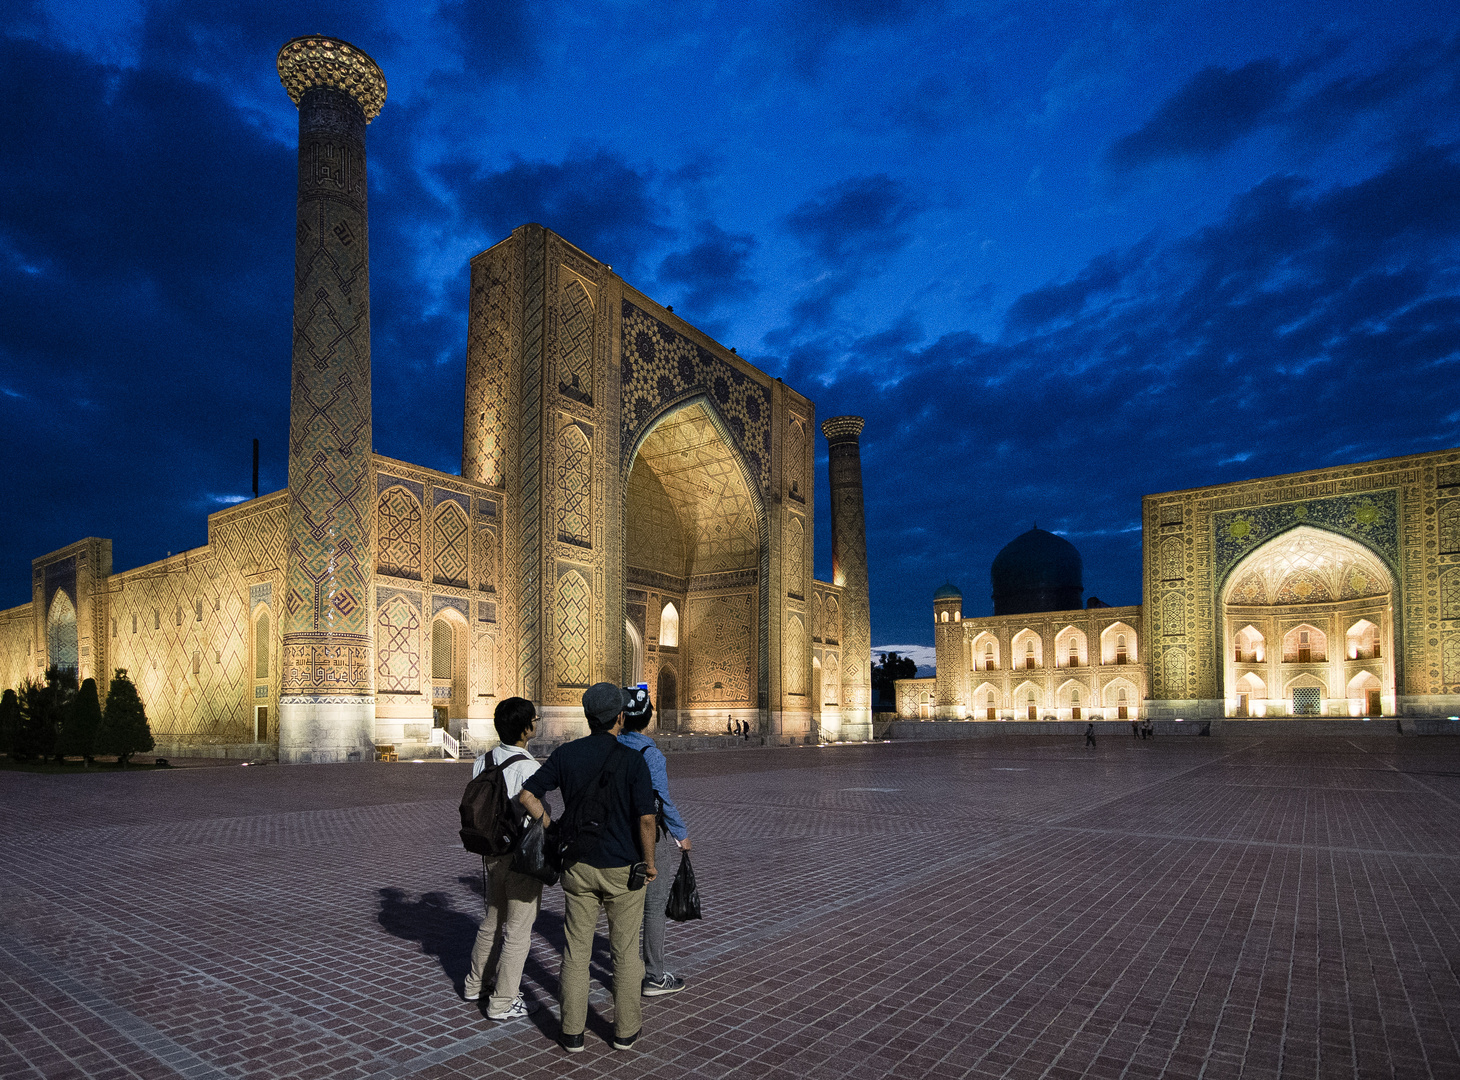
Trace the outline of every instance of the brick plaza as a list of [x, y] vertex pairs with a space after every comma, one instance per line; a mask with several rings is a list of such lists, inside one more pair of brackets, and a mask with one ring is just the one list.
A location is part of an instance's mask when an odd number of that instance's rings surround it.
[[569, 1058], [553, 1042], [562, 892], [549, 889], [523, 988], [545, 1006], [528, 1020], [496, 1024], [458, 996], [480, 910], [478, 865], [455, 838], [455, 805], [468, 772], [462, 764], [217, 767], [83, 777], [0, 774], [0, 1076], [20, 1078], [621, 1076], [678, 1077], [1458, 1077], [1460, 1010], [1460, 738], [1169, 738], [1148, 742], [1104, 736], [1093, 751], [1076, 739], [1034, 737], [670, 755], [673, 791], [691, 826], [706, 921], [669, 928], [671, 967], [690, 981], [685, 993], [646, 1002], [644, 1035], [632, 1053], [611, 1050], [608, 995], [596, 991], [586, 1053]]

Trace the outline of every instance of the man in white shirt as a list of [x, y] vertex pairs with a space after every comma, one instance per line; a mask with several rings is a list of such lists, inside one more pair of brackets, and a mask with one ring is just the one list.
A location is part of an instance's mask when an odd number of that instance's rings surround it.
[[[514, 1020], [536, 1011], [537, 1004], [526, 1002], [519, 990], [523, 968], [530, 949], [532, 929], [540, 907], [542, 883], [534, 878], [511, 871], [511, 854], [483, 859], [486, 912], [473, 947], [470, 970], [464, 982], [465, 1000], [480, 1000], [485, 973], [495, 967], [495, 986], [488, 1000], [487, 1016], [495, 1020]], [[531, 701], [514, 696], [498, 703], [493, 720], [501, 743], [491, 751], [491, 762], [502, 769], [507, 794], [515, 810], [521, 808], [518, 799], [524, 782], [539, 769], [539, 764], [525, 749], [535, 732], [536, 713]], [[475, 760], [473, 778], [486, 767], [488, 755], [484, 753]]]

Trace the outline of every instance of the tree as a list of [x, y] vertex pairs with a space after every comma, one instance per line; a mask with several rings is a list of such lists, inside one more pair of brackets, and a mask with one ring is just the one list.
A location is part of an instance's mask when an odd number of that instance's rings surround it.
[[96, 750], [96, 741], [103, 718], [95, 679], [89, 678], [84, 681], [73, 699], [63, 727], [59, 744], [59, 752], [67, 755], [83, 757], [88, 764], [92, 763]]
[[880, 663], [873, 664], [871, 670], [871, 679], [874, 692], [874, 701], [884, 701], [890, 703], [895, 701], [895, 681], [899, 679], [908, 679], [916, 677], [917, 665], [912, 659], [901, 657], [895, 652], [880, 654]]
[[123, 667], [115, 671], [108, 693], [96, 747], [98, 752], [117, 755], [119, 764], [125, 766], [133, 754], [152, 750], [155, 745], [140, 696]]
[[7, 688], [0, 697], [0, 752], [15, 758], [15, 741], [20, 720], [20, 705], [19, 698], [15, 690]]
[[21, 684], [18, 695], [20, 710], [12, 754], [17, 760], [44, 759], [58, 754], [60, 733], [76, 691], [76, 682], [73, 669], [52, 666], [46, 670], [44, 683], [30, 677]]

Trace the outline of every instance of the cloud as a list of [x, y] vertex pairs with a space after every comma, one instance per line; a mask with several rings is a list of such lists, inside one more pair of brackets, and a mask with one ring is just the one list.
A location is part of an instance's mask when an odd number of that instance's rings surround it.
[[590, 254], [613, 265], [627, 279], [640, 272], [640, 262], [651, 249], [674, 238], [674, 231], [661, 222], [662, 211], [654, 191], [656, 173], [652, 168], [637, 169], [617, 155], [603, 149], [581, 151], [559, 163], [514, 158], [503, 170], [482, 172], [477, 165], [461, 162], [441, 166], [437, 171], [455, 193], [462, 214], [472, 226], [496, 241], [524, 222], [539, 222]]
[[884, 173], [850, 178], [827, 187], [797, 206], [784, 219], [785, 229], [807, 250], [813, 279], [792, 307], [790, 324], [772, 331], [765, 340], [778, 347], [830, 323], [840, 299], [879, 267], [883, 259], [905, 248], [910, 239], [910, 226], [925, 205], [902, 184]]
[[746, 299], [754, 294], [758, 287], [749, 272], [749, 260], [756, 243], [752, 234], [728, 234], [711, 221], [702, 221], [696, 229], [696, 243], [688, 249], [672, 252], [661, 261], [657, 275], [660, 284], [683, 287], [681, 305], [689, 315], [708, 315], [723, 302]]
[[1345, 62], [1342, 48], [1334, 44], [1313, 54], [1285, 64], [1274, 58], [1257, 59], [1237, 69], [1209, 66], [1195, 74], [1157, 109], [1144, 126], [1112, 143], [1106, 155], [1107, 164], [1117, 173], [1130, 172], [1166, 160], [1187, 158], [1210, 159], [1259, 129], [1281, 130], [1294, 144], [1311, 148], [1335, 139], [1366, 114], [1384, 111], [1390, 115], [1390, 135], [1420, 137], [1453, 120], [1460, 107], [1460, 82], [1453, 77], [1460, 60], [1460, 33], [1447, 38], [1424, 39], [1363, 70], [1332, 71]]
[[527, 71], [536, 68], [540, 61], [529, 6], [521, 0], [445, 0], [438, 9], [437, 16], [458, 37], [464, 66], [474, 79], [511, 71]]
[[[1410, 147], [1363, 182], [1323, 188], [1291, 176], [1274, 176], [1234, 199], [1221, 219], [1184, 237], [1160, 243], [1150, 238], [1094, 259], [1072, 277], [1029, 292], [1012, 303], [997, 343], [962, 330], [925, 341], [909, 318], [844, 344], [819, 339], [788, 351], [779, 367], [789, 385], [814, 387], [819, 416], [850, 412], [868, 417], [862, 440], [875, 632], [879, 640], [925, 640], [931, 593], [947, 577], [963, 588], [969, 615], [987, 609], [987, 570], [999, 548], [1034, 522], [1079, 539], [1089, 592], [1117, 605], [1141, 601], [1140, 532], [1128, 528], [1144, 494], [1453, 446], [1460, 442], [1450, 415], [1460, 384], [1460, 145]], [[818, 522], [830, 512], [818, 487]]]
[[1181, 157], [1211, 157], [1278, 114], [1300, 72], [1285, 67], [1276, 58], [1258, 59], [1234, 70], [1216, 66], [1204, 68], [1172, 95], [1140, 129], [1114, 142], [1107, 159], [1117, 171], [1127, 171], [1165, 159]]
[[815, 256], [832, 264], [859, 263], [900, 250], [910, 239], [907, 227], [922, 207], [902, 183], [884, 174], [850, 178], [824, 189], [792, 210], [785, 218], [786, 229]]

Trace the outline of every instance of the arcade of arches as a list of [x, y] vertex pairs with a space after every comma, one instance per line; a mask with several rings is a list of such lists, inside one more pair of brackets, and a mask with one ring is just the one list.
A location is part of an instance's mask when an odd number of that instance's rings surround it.
[[1394, 713], [1393, 579], [1374, 552], [1341, 535], [1302, 525], [1261, 545], [1232, 569], [1223, 594], [1223, 631], [1228, 646], [1225, 662], [1226, 709], [1229, 716], [1309, 715], [1372, 716]]
[[[1143, 604], [1110, 609], [1092, 598], [1084, 608], [967, 618], [961, 591], [951, 582], [936, 591], [933, 606], [937, 677], [898, 682], [898, 716], [944, 720], [1117, 719], [1129, 715], [1154, 719], [1303, 720], [1310, 718], [1400, 718], [1400, 726], [1460, 715], [1460, 450], [1453, 449], [1146, 496], [1141, 509]], [[1060, 570], [1026, 557], [1021, 574], [1073, 574], [1067, 585], [1080, 590], [1081, 560], [1071, 547]], [[1130, 629], [1110, 637], [1117, 621]]]

